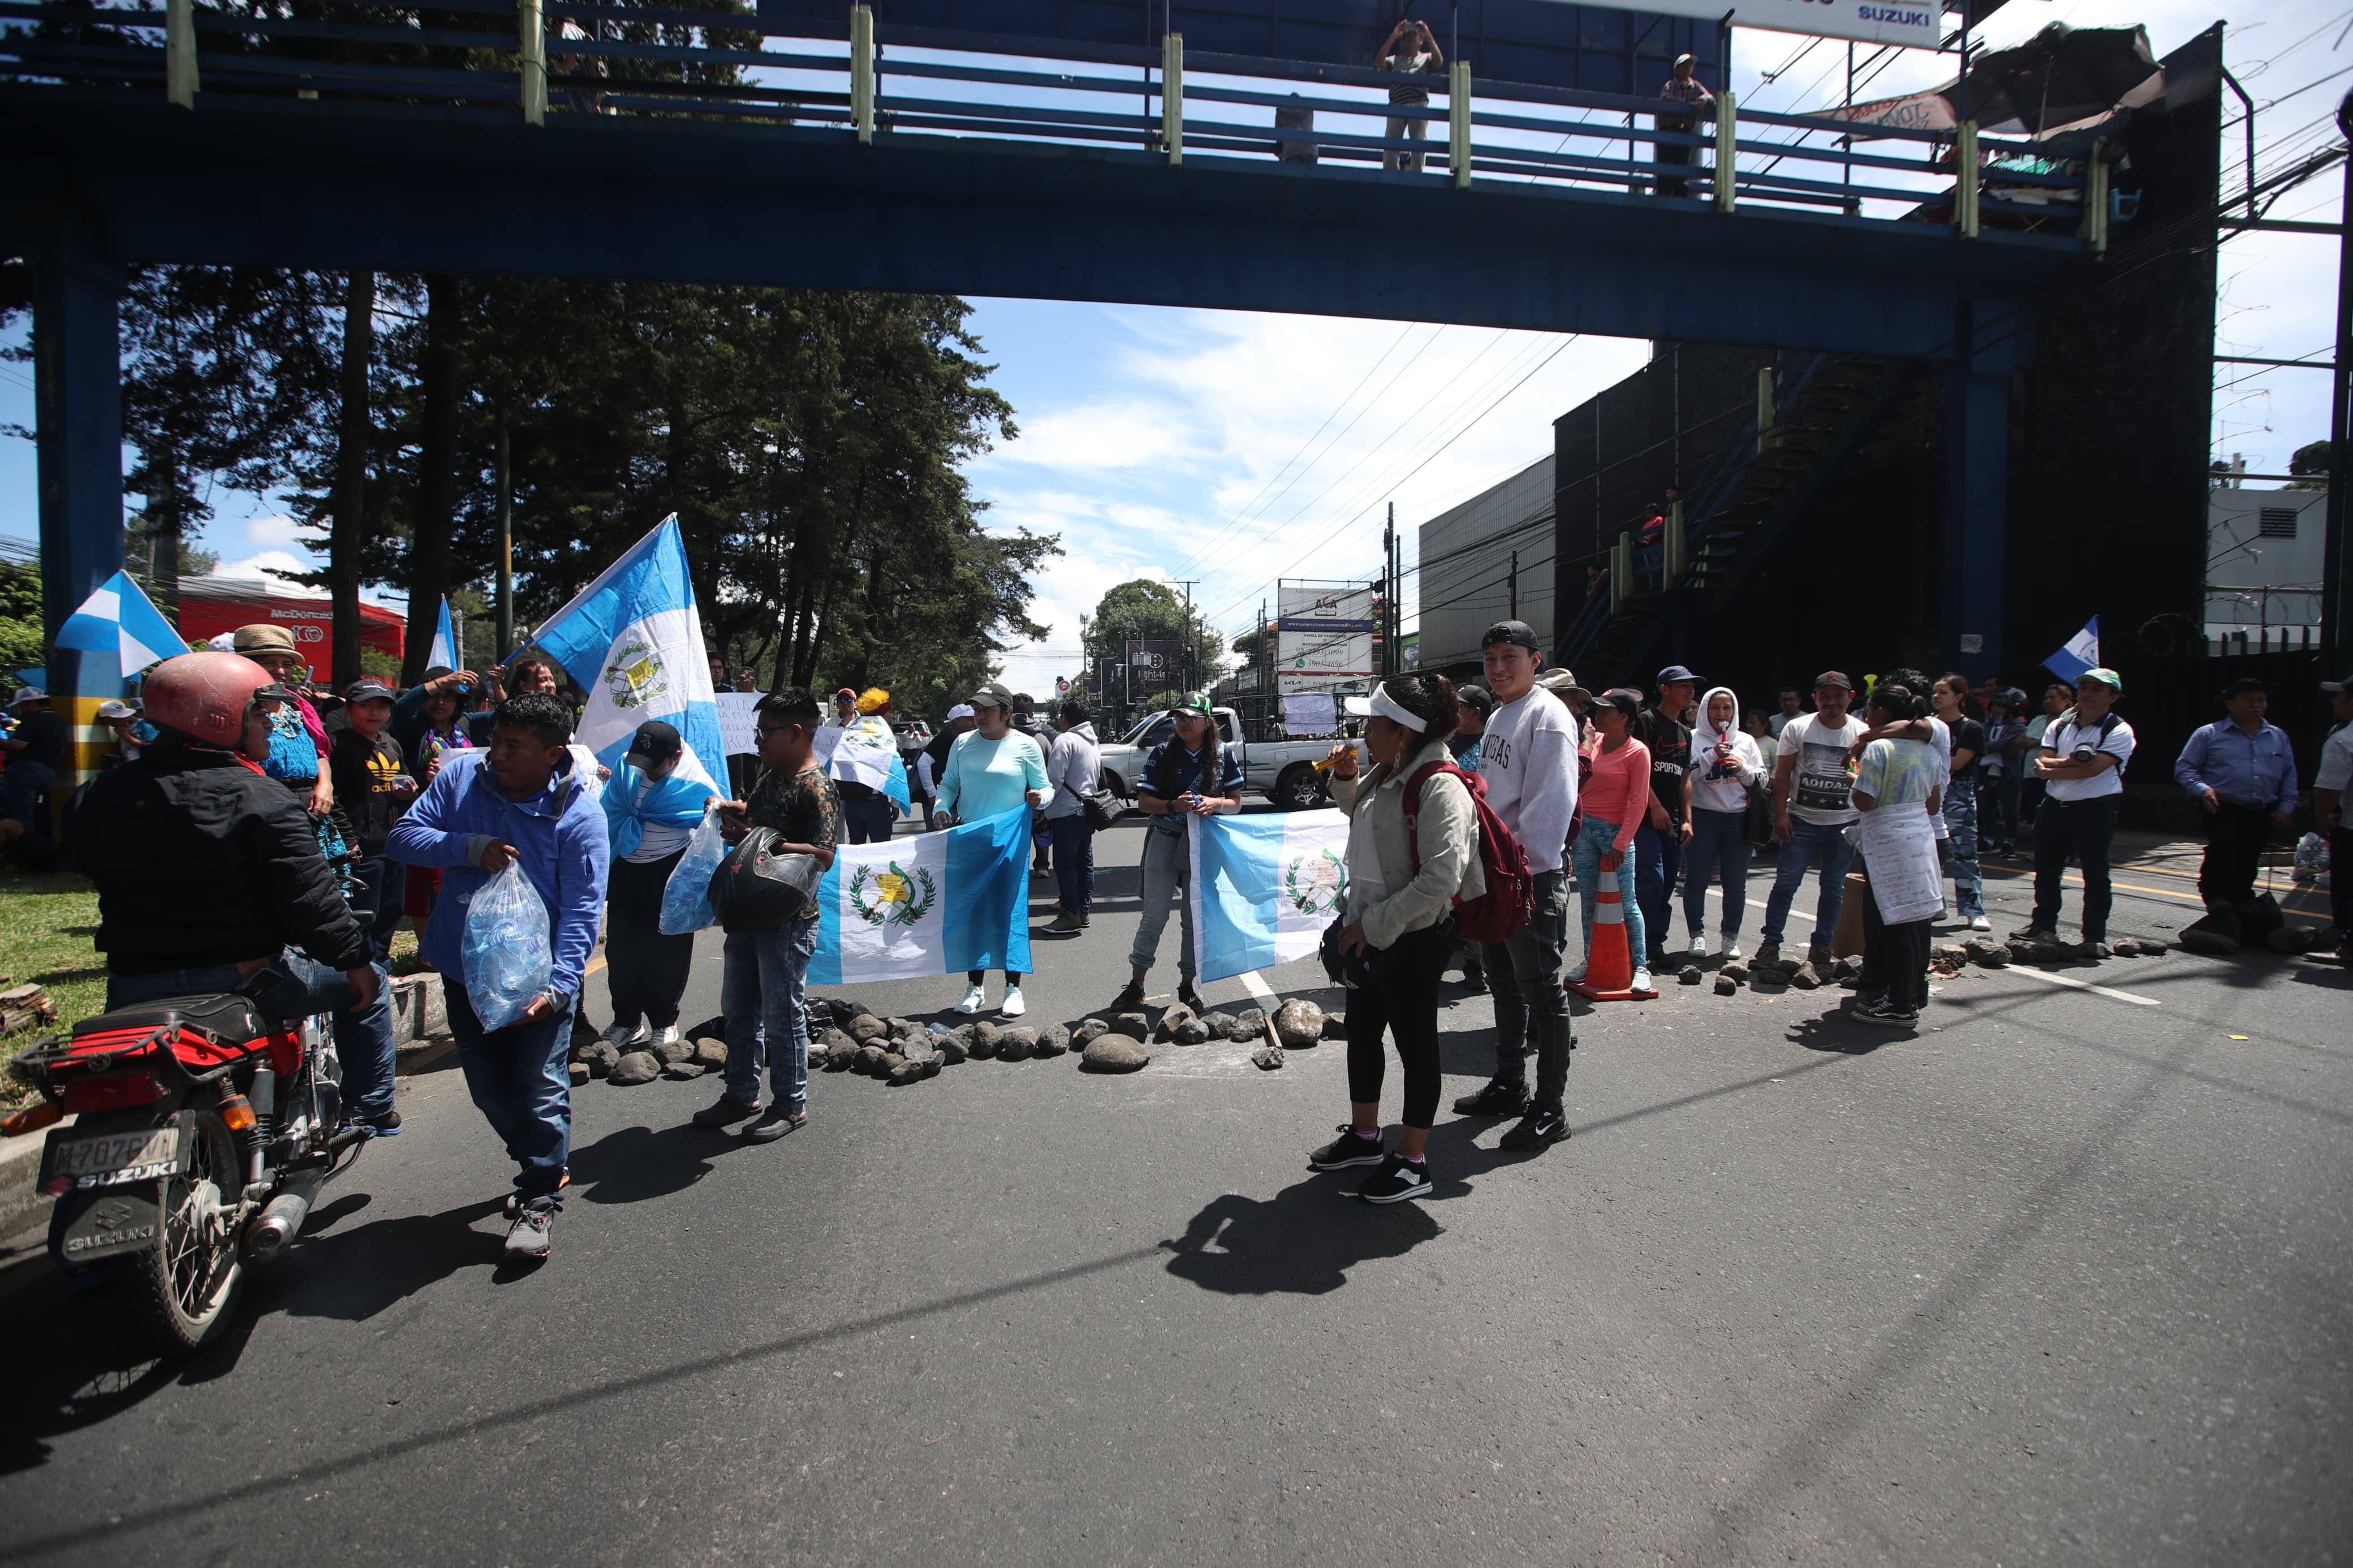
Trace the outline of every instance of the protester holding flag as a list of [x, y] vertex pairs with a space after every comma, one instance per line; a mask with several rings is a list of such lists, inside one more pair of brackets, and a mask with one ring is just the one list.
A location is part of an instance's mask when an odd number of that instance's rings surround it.
[[[1479, 820], [1471, 791], [1452, 771], [1421, 779], [1418, 802], [1407, 799], [1411, 782], [1425, 767], [1452, 763], [1449, 745], [1460, 716], [1455, 691], [1446, 677], [1432, 673], [1391, 678], [1366, 699], [1349, 699], [1350, 712], [1366, 718], [1366, 748], [1376, 765], [1360, 784], [1355, 746], [1342, 742], [1329, 752], [1334, 797], [1349, 817], [1345, 925], [1337, 938], [1354, 989], [1345, 1013], [1351, 1119], [1335, 1141], [1311, 1153], [1310, 1165], [1320, 1172], [1368, 1164], [1381, 1167], [1357, 1194], [1377, 1205], [1398, 1202], [1433, 1190], [1425, 1151], [1441, 1090], [1436, 986], [1455, 948], [1454, 902], [1480, 898], [1487, 890], [1479, 853]], [[1382, 1150], [1379, 1102], [1385, 1072], [1384, 1029], [1395, 1042], [1405, 1080], [1402, 1121], [1396, 1152]]]
[[889, 691], [871, 687], [855, 700], [856, 717], [846, 726], [825, 765], [839, 794], [847, 843], [855, 844], [888, 841], [899, 814], [912, 809], [912, 796], [890, 720], [892, 705]]
[[[955, 821], [974, 825], [1004, 813], [1043, 805], [1049, 783], [1043, 752], [1033, 738], [1012, 730], [1015, 697], [1002, 683], [991, 679], [969, 699], [976, 727], [954, 743], [937, 794], [934, 826], [945, 827]], [[986, 969], [968, 970], [968, 991], [955, 1008], [960, 1014], [974, 1015], [984, 1009]], [[1027, 1010], [1018, 984], [1025, 973], [1008, 968], [1000, 1013], [1017, 1018]]]
[[641, 723], [628, 751], [602, 794], [610, 857], [607, 928], [607, 973], [613, 1019], [603, 1038], [623, 1051], [677, 1043], [680, 1002], [690, 976], [693, 950], [692, 931], [668, 936], [658, 929], [663, 893], [714, 790], [707, 782], [676, 774], [685, 749], [677, 728], [659, 720]]
[[1178, 1001], [1198, 1012], [1204, 1009], [1195, 982], [1199, 966], [1190, 882], [1189, 818], [1240, 811], [1244, 778], [1240, 762], [1220, 745], [1209, 695], [1198, 692], [1187, 695], [1175, 710], [1175, 735], [1150, 752], [1138, 774], [1138, 808], [1150, 818], [1141, 866], [1141, 920], [1131, 952], [1132, 979], [1110, 1005], [1113, 1012], [1141, 1007], [1145, 996], [1144, 982], [1153, 963], [1172, 900], [1181, 903]]

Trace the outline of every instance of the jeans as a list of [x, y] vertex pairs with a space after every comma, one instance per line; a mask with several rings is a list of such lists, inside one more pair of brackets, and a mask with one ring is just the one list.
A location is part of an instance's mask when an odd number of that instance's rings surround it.
[[817, 941], [818, 920], [791, 920], [774, 929], [729, 932], [724, 942], [722, 994], [727, 1048], [724, 1081], [726, 1096], [741, 1103], [757, 1103], [763, 1064], [768, 1068], [774, 1102], [796, 1112], [805, 1107], [807, 1072], [807, 1021], [805, 1005], [805, 979]]
[[633, 1026], [642, 1020], [657, 1031], [677, 1024], [681, 999], [690, 976], [694, 944], [693, 934], [664, 935], [658, 924], [664, 888], [684, 853], [684, 847], [659, 859], [647, 862], [613, 859], [608, 879], [607, 973], [614, 1026]]
[[2034, 828], [2035, 900], [2032, 926], [2055, 930], [2061, 910], [2063, 867], [2072, 850], [2084, 881], [2082, 929], [2086, 941], [2104, 941], [2112, 903], [2109, 858], [2121, 795], [2113, 795], [2073, 802], [2047, 797], [2036, 815]]
[[462, 977], [451, 975], [443, 978], [447, 1015], [470, 1095], [520, 1168], [512, 1184], [524, 1201], [556, 1194], [565, 1177], [572, 1122], [568, 1058], [574, 1008], [567, 1003], [547, 1017], [486, 1032], [472, 1009]]
[[[2199, 877], [2199, 889], [2209, 911], [2233, 910], [2253, 898], [2253, 885], [2271, 831], [2270, 806], [2242, 805], [2224, 800], [2213, 813], [2201, 809], [2208, 840]], [[2332, 891], [2336, 883], [2332, 858]]]
[[[1646, 822], [1638, 826], [1633, 846], [1637, 866], [1636, 884], [1642, 917], [1641, 927], [1651, 940], [1652, 952], [1662, 957], [1672, 925], [1672, 894], [1684, 852], [1676, 826], [1659, 830]], [[1638, 963], [1644, 961], [1645, 949], [1634, 947]], [[1629, 939], [1633, 942], [1634, 932], [1630, 925]]]
[[1888, 1007], [1900, 1011], [1917, 1012], [1928, 1003], [1926, 973], [1931, 945], [1931, 920], [1927, 918], [1892, 925], [1883, 921], [1874, 897], [1866, 891], [1863, 896], [1864, 938], [1865, 943], [1862, 989], [1883, 988]]
[[[1688, 145], [1675, 145], [1654, 143], [1651, 161], [1662, 164], [1689, 165], [1693, 161], [1694, 149]], [[1659, 183], [1659, 194], [1670, 196], [1689, 196], [1689, 182], [1685, 177], [1661, 175]], [[1691, 126], [1661, 123], [1658, 129], [1690, 133]]]
[[1844, 837], [1845, 824], [1822, 825], [1792, 818], [1793, 836], [1779, 855], [1761, 935], [1763, 942], [1778, 946], [1781, 942], [1789, 908], [1810, 866], [1820, 857], [1821, 868], [1815, 925], [1810, 945], [1814, 951], [1828, 952], [1842, 905], [1845, 878], [1855, 851]]
[[392, 935], [404, 912], [407, 866], [404, 863], [379, 857], [360, 859], [353, 868], [357, 887], [354, 910], [367, 926], [375, 963], [387, 964]]
[[1560, 966], [1566, 942], [1567, 910], [1567, 873], [1557, 869], [1534, 874], [1529, 922], [1502, 943], [1482, 944], [1482, 953], [1488, 971], [1496, 1023], [1496, 1079], [1512, 1082], [1525, 1082], [1525, 1058], [1532, 1044], [1537, 1058], [1536, 1104], [1562, 1110], [1566, 1081], [1574, 1039], [1567, 995], [1560, 983]]
[[1189, 981], [1197, 972], [1194, 931], [1189, 899], [1189, 844], [1184, 834], [1168, 835], [1147, 827], [1141, 866], [1141, 918], [1130, 955], [1131, 968], [1141, 972], [1152, 967], [1172, 900], [1179, 906], [1181, 942], [1178, 959], [1179, 975]]
[[1704, 934], [1704, 904], [1710, 883], [1721, 878], [1724, 902], [1718, 928], [1727, 940], [1740, 933], [1745, 909], [1745, 892], [1752, 848], [1743, 835], [1746, 812], [1723, 812], [1695, 807], [1693, 814], [1694, 836], [1687, 852], [1683, 901], [1686, 929], [1694, 940]]
[[[1571, 853], [1577, 883], [1581, 893], [1584, 954], [1589, 964], [1602, 858], [1610, 852], [1620, 827], [1588, 815]], [[1637, 968], [1644, 968], [1645, 935], [1644, 916], [1635, 891], [1635, 862], [1631, 845], [1620, 857], [1615, 877], [1622, 906], [1629, 952]]]
[[[1387, 121], [1385, 134], [1388, 139], [1420, 141], [1428, 121], [1412, 119], [1391, 118]], [[1419, 173], [1424, 170], [1425, 153], [1419, 151], [1407, 152], [1391, 152], [1384, 153], [1384, 166], [1388, 169]]]
[[1092, 843], [1095, 833], [1083, 810], [1047, 820], [1051, 840], [1053, 865], [1063, 910], [1077, 916], [1091, 913], [1093, 876]]
[[865, 798], [840, 802], [840, 814], [847, 842], [850, 844], [886, 842], [892, 837], [896, 816], [896, 804], [886, 795], [878, 792]]
[[[396, 1048], [394, 1038], [388, 978], [381, 965], [376, 966], [378, 991], [375, 1001], [356, 1012], [346, 1010], [354, 994], [344, 974], [288, 949], [274, 961], [307, 987], [309, 1012], [332, 1012], [332, 1034], [342, 1073], [342, 1102], [347, 1118], [378, 1117], [393, 1110]], [[106, 1006], [111, 1009], [167, 997], [233, 992], [242, 981], [236, 964], [130, 973], [109, 973]]]
[[1396, 1044], [1404, 1079], [1403, 1126], [1425, 1131], [1433, 1125], [1440, 1098], [1440, 1074], [1437, 1014], [1437, 985], [1455, 947], [1453, 921], [1447, 918], [1435, 926], [1404, 933], [1384, 952], [1375, 983], [1349, 993], [1345, 1023], [1350, 1100], [1356, 1104], [1378, 1104], [1385, 1074], [1384, 1027]]
[[55, 772], [47, 763], [13, 760], [0, 776], [0, 820], [16, 820], [27, 832], [31, 831], [40, 799], [54, 786]]
[[1980, 781], [1979, 797], [1984, 840], [2004, 846], [2015, 845], [2020, 834], [2020, 806], [2023, 775], [2013, 767], [2007, 767], [2002, 773]]
[[2332, 869], [2330, 900], [2332, 924], [2340, 934], [2353, 933], [2353, 826], [2340, 824], [2330, 830], [2328, 837]]
[[1955, 905], [1960, 916], [1971, 920], [1985, 915], [1978, 853], [1977, 779], [1956, 778], [1947, 781], [1943, 795], [1943, 815], [1949, 833], [1948, 863], [1954, 884]]

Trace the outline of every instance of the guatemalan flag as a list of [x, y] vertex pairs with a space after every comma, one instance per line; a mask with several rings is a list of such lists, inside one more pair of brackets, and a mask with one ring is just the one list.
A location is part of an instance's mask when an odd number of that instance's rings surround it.
[[617, 769], [638, 726], [647, 721], [664, 721], [678, 728], [686, 748], [675, 774], [722, 789], [725, 774], [717, 710], [681, 535], [673, 513], [541, 626], [533, 641], [591, 695], [574, 736], [607, 767]]
[[1347, 896], [1346, 849], [1349, 818], [1337, 809], [1248, 816], [1221, 815], [1191, 819], [1191, 900], [1200, 981], [1221, 979], [1310, 957]]
[[447, 598], [443, 595], [439, 604], [438, 626], [427, 658], [427, 667], [455, 670], [463, 668], [458, 657], [451, 612]]
[[119, 661], [119, 676], [128, 676], [157, 661], [188, 652], [188, 646], [126, 572], [119, 572], [94, 591], [64, 623], [55, 639], [57, 646], [83, 652], [113, 655]]
[[2098, 618], [2096, 615], [2057, 652], [2044, 661], [2045, 667], [2071, 685], [2077, 681], [2085, 671], [2100, 665]]
[[839, 846], [834, 862], [818, 885], [819, 931], [807, 978], [814, 985], [929, 977], [989, 968], [1024, 974], [1031, 971], [1028, 914], [1031, 813], [1024, 806], [974, 823], [885, 842]]
[[844, 729], [836, 729], [830, 745], [822, 747], [822, 760], [829, 777], [855, 782], [889, 796], [902, 814], [911, 810], [911, 795], [903, 760], [889, 723], [878, 716], [869, 715]]

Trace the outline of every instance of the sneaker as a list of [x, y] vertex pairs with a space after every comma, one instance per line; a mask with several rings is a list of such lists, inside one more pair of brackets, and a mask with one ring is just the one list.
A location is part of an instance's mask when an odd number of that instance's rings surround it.
[[552, 1196], [543, 1196], [519, 1203], [516, 1206], [512, 1224], [504, 1244], [504, 1257], [510, 1260], [536, 1262], [544, 1259], [551, 1251], [552, 1219], [558, 1207], [557, 1200]]
[[1050, 933], [1074, 933], [1084, 929], [1083, 921], [1078, 914], [1072, 911], [1064, 910], [1058, 913], [1048, 929]]
[[601, 1040], [620, 1051], [627, 1052], [639, 1047], [647, 1043], [650, 1037], [650, 1031], [641, 1020], [635, 1024], [625, 1026], [617, 1022], [604, 1031]]
[[807, 1110], [789, 1110], [773, 1103], [758, 1119], [744, 1128], [740, 1135], [744, 1142], [763, 1143], [778, 1140], [807, 1121]]
[[1982, 913], [1971, 918], [1968, 922], [1968, 929], [1974, 932], [1990, 932], [1993, 928], [1990, 920]]
[[1742, 955], [1741, 949], [1736, 940], [1727, 936], [1724, 941], [1721, 951], [1721, 956], [1725, 963], [1738, 962]]
[[400, 1135], [405, 1122], [396, 1109], [388, 1109], [379, 1114], [359, 1118], [356, 1124], [367, 1130], [369, 1137], [385, 1138]]
[[1690, 958], [1696, 959], [1706, 956], [1708, 952], [1707, 942], [1704, 933], [1693, 933], [1687, 950]]
[[1145, 993], [1143, 984], [1138, 982], [1130, 982], [1103, 1010], [1107, 1013], [1114, 1014], [1124, 1011], [1131, 1011], [1142, 1008], [1145, 1001]]
[[1642, 967], [1635, 969], [1630, 982], [1630, 990], [1640, 992], [1656, 990], [1649, 967]]
[[1458, 1114], [1469, 1116], [1515, 1117], [1525, 1113], [1528, 1101], [1528, 1091], [1525, 1082], [1498, 1079], [1492, 1079], [1479, 1092], [1456, 1099], [1453, 1108]]
[[1855, 1021], [1883, 1027], [1905, 1029], [1916, 1028], [1919, 1016], [1915, 1011], [1891, 1006], [1883, 995], [1865, 1002], [1860, 1002], [1850, 1012], [1850, 1017]]
[[1776, 964], [1780, 961], [1781, 953], [1779, 942], [1767, 941], [1760, 944], [1756, 955], [1756, 962], [1759, 964]]
[[1375, 1204], [1389, 1204], [1429, 1194], [1434, 1189], [1426, 1161], [1411, 1161], [1392, 1153], [1384, 1161], [1381, 1168], [1356, 1194], [1362, 1200]]
[[2056, 934], [2055, 928], [2048, 925], [2031, 923], [2010, 933], [2010, 941], [2031, 943], [2046, 942], [2055, 939]]
[[691, 1123], [695, 1127], [707, 1129], [722, 1127], [750, 1119], [758, 1113], [759, 1106], [756, 1100], [747, 1101], [738, 1100], [723, 1094], [715, 1103], [693, 1114]]
[[1570, 1131], [1561, 1112], [1549, 1107], [1534, 1107], [1500, 1140], [1499, 1148], [1511, 1152], [1537, 1152], [1570, 1137]]
[[1587, 977], [1588, 966], [1587, 962], [1581, 960], [1563, 975], [1564, 984], [1574, 984], [1583, 983]]
[[1198, 1015], [1207, 1012], [1208, 1006], [1190, 978], [1181, 979], [1176, 994], [1178, 1003]]
[[1000, 1005], [1000, 1016], [1007, 1017], [1019, 1017], [1026, 1012], [1026, 1002], [1018, 986], [1008, 984], [1005, 989]]
[[2098, 961], [2113, 957], [2113, 950], [2104, 938], [2086, 937], [2084, 941], [2073, 945], [2072, 952], [2078, 958]]
[[959, 1014], [970, 1016], [979, 1014], [985, 1006], [984, 988], [976, 984], [969, 986], [964, 997], [955, 1006], [955, 1011]]
[[681, 1043], [682, 1037], [679, 1027], [673, 1023], [654, 1032], [648, 1048], [657, 1050], [667, 1046], [673, 1046]]
[[1339, 1135], [1333, 1142], [1311, 1152], [1310, 1168], [1320, 1172], [1383, 1163], [1388, 1158], [1380, 1134], [1377, 1131], [1369, 1137], [1364, 1136], [1348, 1125], [1343, 1124], [1337, 1130]]

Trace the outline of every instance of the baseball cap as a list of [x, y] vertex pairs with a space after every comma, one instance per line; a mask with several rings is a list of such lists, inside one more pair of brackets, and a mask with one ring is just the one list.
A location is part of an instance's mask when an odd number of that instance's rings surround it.
[[1491, 624], [1482, 634], [1480, 646], [1482, 649], [1501, 644], [1515, 644], [1535, 652], [1541, 652], [1535, 633], [1526, 622], [1515, 619], [1508, 619]]
[[293, 656], [298, 652], [290, 629], [271, 623], [256, 623], [237, 627], [234, 633], [232, 651], [244, 655], [258, 653], [280, 653]]
[[1186, 693], [1179, 702], [1171, 710], [1177, 713], [1212, 714], [1213, 707], [1209, 694], [1204, 690]]
[[347, 704], [356, 704], [364, 701], [378, 700], [389, 701], [396, 700], [396, 694], [385, 682], [375, 678], [364, 678], [352, 683], [343, 696]]
[[2268, 683], [2260, 677], [2253, 676], [2242, 676], [2228, 681], [2222, 689], [2221, 695], [2224, 700], [2250, 691], [2259, 691], [2268, 694]]
[[837, 690], [832, 700], [838, 702], [844, 699], [849, 699], [854, 704], [858, 695], [853, 689], [845, 687]]
[[1845, 673], [1838, 670], [1826, 670], [1818, 676], [1813, 685], [1815, 690], [1834, 687], [1852, 691], [1855, 689]]
[[668, 722], [649, 721], [640, 724], [633, 737], [624, 761], [627, 765], [645, 773], [683, 752], [682, 741], [677, 729]]
[[1656, 676], [1655, 684], [1661, 687], [1679, 682], [1697, 683], [1697, 677], [1687, 668], [1676, 663], [1662, 668]]
[[1687, 63], [1695, 63], [1694, 57], [1687, 52], [1677, 56], [1672, 63], [1675, 67]]
[[16, 688], [10, 700], [10, 707], [30, 701], [46, 700], [48, 695], [45, 689], [39, 687], [27, 685]]
[[1641, 694], [1630, 689], [1618, 688], [1607, 690], [1595, 699], [1597, 703], [1615, 708], [1630, 716], [1638, 714], [1641, 709]]
[[2322, 691], [2334, 693], [2353, 690], [2353, 673], [2349, 673], [2337, 681], [2325, 681], [2319, 684]]
[[96, 716], [101, 721], [109, 721], [134, 717], [138, 710], [128, 702], [119, 700], [108, 700], [100, 704]]
[[974, 707], [967, 703], [958, 703], [952, 706], [946, 712], [944, 722], [953, 722], [960, 719], [968, 719], [976, 717]]
[[232, 632], [223, 632], [207, 640], [206, 647], [207, 651], [225, 652], [236, 652], [236, 634]]
[[2084, 669], [2077, 679], [2077, 684], [2087, 680], [2109, 686], [2118, 696], [2122, 694], [2123, 687], [2121, 678], [2114, 669], [2105, 667], [2094, 667]]
[[984, 706], [1010, 710], [1014, 705], [1014, 694], [1003, 683], [992, 680], [985, 683], [974, 691], [969, 700], [974, 709]]

